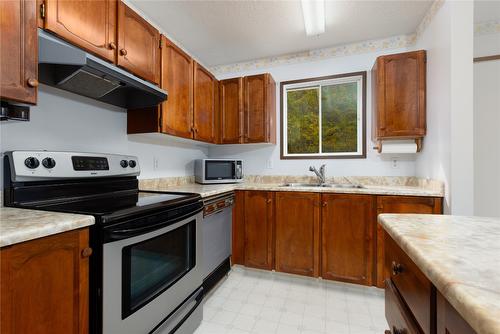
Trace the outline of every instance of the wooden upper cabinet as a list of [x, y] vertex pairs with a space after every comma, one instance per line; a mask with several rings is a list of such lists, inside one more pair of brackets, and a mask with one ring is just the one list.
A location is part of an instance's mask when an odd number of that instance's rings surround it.
[[0, 333], [5, 334], [28, 333], [46, 334], [59, 333], [88, 334], [88, 297], [89, 253], [84, 251], [88, 246], [88, 229], [81, 229], [68, 232], [5, 247], [0, 250], [1, 269], [0, 294], [1, 306]]
[[25, 103], [35, 104], [37, 96], [38, 76], [38, 52], [36, 0], [20, 0], [8, 1], [2, 0], [0, 3], [0, 95], [1, 99]]
[[193, 134], [194, 139], [212, 143], [216, 141], [216, 101], [218, 97], [216, 94], [218, 92], [217, 87], [218, 83], [215, 77], [206, 69], [196, 62], [194, 62], [194, 84], [193, 115]]
[[373, 276], [374, 230], [375, 197], [371, 195], [324, 194], [322, 194], [322, 277], [326, 279], [339, 280], [358, 284], [371, 285]]
[[275, 196], [276, 234], [275, 267], [277, 271], [315, 277], [319, 277], [320, 255], [320, 194], [303, 192], [277, 192]]
[[255, 143], [276, 142], [275, 111], [275, 82], [269, 73], [262, 74], [244, 77], [244, 121], [243, 138], [245, 143]]
[[274, 241], [273, 237], [274, 219], [274, 193], [263, 191], [245, 191], [244, 206], [245, 248], [244, 252], [245, 256], [244, 266], [272, 270], [274, 262]]
[[[405, 214], [442, 214], [442, 198], [426, 197], [400, 196], [377, 196], [377, 216], [384, 213]], [[382, 289], [384, 286], [384, 280], [389, 277], [389, 276], [384, 267], [384, 260], [385, 254], [384, 247], [385, 243], [384, 230], [381, 225], [377, 223], [377, 252], [376, 256], [377, 266], [377, 276], [376, 285]]]
[[160, 32], [138, 14], [120, 1], [118, 5], [118, 49], [117, 64], [138, 76], [159, 85], [160, 79]]
[[168, 92], [168, 99], [162, 103], [162, 132], [181, 137], [188, 138], [193, 138], [192, 126], [193, 124], [193, 59], [167, 38], [162, 35], [162, 74], [161, 87]]
[[423, 50], [378, 57], [372, 71], [373, 123], [372, 135], [374, 140], [389, 138], [422, 138], [426, 133], [426, 54]]
[[219, 92], [220, 98], [220, 124], [221, 138], [220, 140], [222, 144], [236, 144], [242, 142], [241, 121], [242, 121], [243, 105], [243, 78], [233, 78], [233, 79], [220, 80]]
[[71, 43], [111, 62], [115, 62], [117, 49], [116, 34], [117, 10], [117, 0], [67, 1], [69, 0], [44, 0], [45, 12], [43, 27]]

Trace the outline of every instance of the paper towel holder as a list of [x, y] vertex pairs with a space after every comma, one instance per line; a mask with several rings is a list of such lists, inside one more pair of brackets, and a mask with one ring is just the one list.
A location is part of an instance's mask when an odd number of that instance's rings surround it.
[[[422, 146], [423, 138], [415, 138], [415, 142], [417, 146], [417, 152], [421, 152]], [[379, 139], [374, 147], [373, 145], [373, 149], [380, 153], [382, 152], [382, 141], [380, 140]]]

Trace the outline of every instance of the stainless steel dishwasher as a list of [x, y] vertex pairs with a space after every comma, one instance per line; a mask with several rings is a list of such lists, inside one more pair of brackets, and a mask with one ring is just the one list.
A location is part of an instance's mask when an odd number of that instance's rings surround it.
[[203, 271], [203, 285], [205, 293], [212, 289], [230, 270], [230, 265], [232, 230], [232, 209], [234, 201], [234, 193], [218, 195], [204, 199], [203, 224], [202, 222], [203, 238], [203, 261], [202, 265]]

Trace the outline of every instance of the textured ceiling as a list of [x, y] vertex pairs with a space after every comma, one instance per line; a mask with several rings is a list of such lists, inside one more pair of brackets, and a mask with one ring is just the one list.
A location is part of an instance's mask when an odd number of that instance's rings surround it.
[[300, 1], [179, 1], [157, 0], [128, 0], [132, 5], [140, 10], [155, 22], [159, 27], [207, 66], [233, 63], [350, 43], [404, 34], [414, 33], [432, 2], [427, 0], [401, 1], [326, 1], [326, 32], [319, 36], [307, 37], [304, 28]]

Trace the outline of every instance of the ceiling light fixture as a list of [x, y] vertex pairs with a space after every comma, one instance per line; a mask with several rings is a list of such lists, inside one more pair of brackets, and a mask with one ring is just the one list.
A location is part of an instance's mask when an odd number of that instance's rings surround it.
[[325, 4], [324, 0], [301, 0], [303, 14], [306, 33], [308, 36], [317, 35], [321, 34], [325, 32]]

